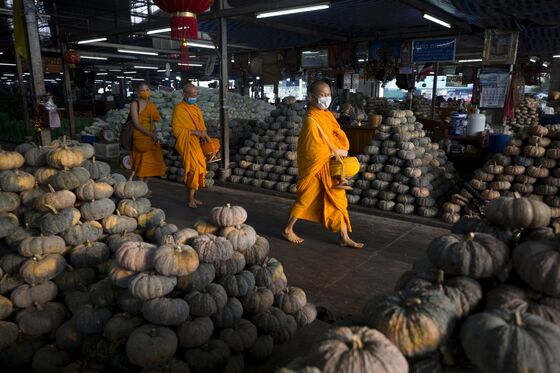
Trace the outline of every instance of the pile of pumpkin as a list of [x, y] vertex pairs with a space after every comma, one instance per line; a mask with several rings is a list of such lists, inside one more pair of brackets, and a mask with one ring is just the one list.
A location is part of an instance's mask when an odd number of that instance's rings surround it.
[[270, 116], [265, 119], [249, 138], [245, 140], [244, 145], [234, 157], [234, 161], [232, 175], [229, 180], [230, 182], [277, 190], [281, 192], [296, 192], [296, 182], [298, 174], [297, 163], [297, 144], [305, 110], [302, 104], [294, 102], [281, 103], [278, 108], [272, 111]]
[[[469, 180], [469, 185], [477, 191], [483, 200], [491, 200], [504, 196], [511, 196], [515, 193], [543, 201], [551, 207], [553, 219], [560, 218], [560, 199], [558, 192], [560, 185], [560, 168], [558, 164], [560, 157], [560, 126], [550, 126], [532, 125], [524, 128], [508, 145], [502, 154], [496, 154], [483, 168], [475, 170], [473, 179]], [[467, 189], [463, 188], [459, 194], [454, 194], [448, 203], [444, 204], [442, 217], [445, 222], [454, 223], [460, 219], [461, 215], [478, 213], [477, 200]]]
[[518, 107], [515, 108], [515, 118], [508, 123], [515, 128], [521, 127], [527, 125], [539, 125], [540, 108], [540, 104], [538, 99], [527, 96], [525, 96], [523, 100]]
[[241, 207], [217, 207], [212, 212], [212, 222], [198, 221], [193, 228], [182, 229], [166, 223], [164, 211], [151, 206], [150, 200], [143, 197], [149, 190], [144, 182], [125, 179], [122, 175], [112, 174], [108, 164], [94, 160], [92, 146], [74, 143], [57, 142], [48, 147], [19, 146], [15, 152], [0, 151], [0, 366], [2, 370], [29, 369], [38, 372], [112, 371], [137, 372], [143, 368], [148, 372], [243, 372], [245, 358], [262, 359], [271, 354], [274, 344], [286, 342], [298, 328], [315, 320], [316, 310], [301, 289], [288, 286], [281, 262], [269, 257], [269, 243], [245, 222], [248, 213]]
[[299, 361], [281, 372], [364, 373], [368, 372], [413, 373], [452, 372], [557, 372], [560, 366], [560, 244], [560, 238], [548, 225], [551, 219], [549, 206], [541, 202], [524, 198], [503, 197], [489, 203], [485, 208], [486, 218], [464, 218], [454, 226], [451, 233], [434, 239], [427, 249], [427, 258], [419, 261], [397, 281], [395, 294], [371, 297], [363, 307], [364, 326], [339, 327], [328, 331], [323, 341], [313, 349], [307, 360]]
[[362, 165], [362, 171], [356, 179], [352, 181], [353, 189], [348, 195], [349, 203], [378, 208], [387, 211], [393, 211], [404, 214], [416, 214], [426, 217], [435, 217], [438, 213], [438, 207], [442, 204], [453, 185], [456, 177], [453, 164], [447, 161], [444, 151], [439, 149], [438, 144], [432, 143], [430, 138], [425, 135], [422, 124], [417, 122], [411, 111], [407, 110], [393, 110], [386, 116], [375, 137], [364, 150], [364, 154], [357, 156]]
[[[164, 177], [165, 178], [171, 181], [182, 183], [184, 182], [184, 174], [185, 172], [182, 157], [175, 149], [169, 148], [163, 150], [164, 160], [167, 166], [167, 171]], [[214, 185], [214, 178], [219, 167], [219, 163], [214, 162], [212, 163], [207, 163], [207, 171], [204, 185], [206, 188], [210, 187]]]

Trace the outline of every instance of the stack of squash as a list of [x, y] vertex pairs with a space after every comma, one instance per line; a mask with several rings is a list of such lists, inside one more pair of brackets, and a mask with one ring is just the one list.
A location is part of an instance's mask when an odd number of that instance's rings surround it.
[[305, 359], [297, 361], [279, 372], [336, 372], [355, 373], [378, 372], [404, 373], [465, 372], [557, 372], [560, 366], [560, 246], [560, 239], [548, 225], [550, 221], [550, 208], [542, 202], [523, 198], [503, 197], [488, 203], [485, 219], [465, 218], [453, 226], [452, 232], [434, 239], [427, 248], [427, 257], [416, 262], [411, 270], [403, 274], [397, 282], [394, 294], [372, 296], [363, 306], [363, 320], [355, 325], [332, 328]]
[[[502, 154], [497, 154], [482, 168], [475, 171], [474, 178], [469, 181], [470, 186], [477, 191], [484, 200], [491, 200], [504, 196], [512, 196], [516, 193], [527, 197], [545, 202], [551, 207], [553, 222], [560, 218], [560, 198], [558, 194], [560, 183], [560, 168], [558, 164], [560, 157], [560, 126], [556, 125], [550, 126], [532, 125], [526, 127], [516, 138], [511, 141]], [[449, 202], [444, 205], [442, 217], [445, 222], [454, 223], [460, 219], [462, 215], [470, 215], [478, 213], [473, 195], [467, 190], [463, 188], [459, 193], [452, 196]]]
[[[172, 148], [168, 148], [163, 150], [164, 160], [167, 166], [167, 174], [163, 177], [169, 180], [180, 183], [184, 183], [184, 174], [185, 172], [182, 158], [180, 154]], [[214, 162], [212, 163], [207, 163], [207, 171], [205, 181], [205, 187], [208, 188], [214, 185], [214, 179], [217, 171], [219, 167], [219, 163]]]
[[421, 123], [416, 122], [412, 112], [408, 110], [393, 110], [386, 116], [375, 137], [364, 150], [364, 154], [357, 156], [362, 165], [362, 170], [357, 179], [353, 181], [353, 190], [347, 194], [349, 203], [358, 203], [367, 207], [374, 207], [387, 211], [393, 211], [404, 214], [416, 214], [426, 217], [435, 217], [438, 213], [438, 207], [443, 201], [452, 186], [456, 176], [453, 164], [447, 161], [444, 151], [439, 149], [438, 144], [431, 143], [431, 139], [427, 137]]
[[254, 133], [244, 142], [244, 146], [239, 149], [239, 153], [234, 156], [233, 173], [229, 180], [234, 183], [239, 183], [267, 189], [272, 189], [282, 192], [296, 192], [296, 183], [298, 174], [297, 161], [297, 145], [305, 111], [301, 103], [286, 102], [281, 104], [278, 108], [272, 111], [270, 116], [266, 118], [264, 122], [254, 129]]
[[270, 355], [274, 346], [291, 338], [298, 327], [313, 322], [317, 311], [300, 288], [289, 287], [281, 263], [270, 257], [268, 241], [245, 223], [248, 214], [242, 207], [228, 206], [213, 209], [210, 221], [198, 221], [193, 228], [181, 228], [165, 222], [165, 211], [151, 206], [146, 183], [112, 173], [109, 164], [94, 159], [92, 146], [62, 141], [47, 147], [19, 146], [15, 152], [0, 151], [0, 367], [4, 372], [27, 368], [37, 372], [109, 371], [136, 372], [143, 368], [147, 371], [208, 372], [242, 372], [246, 358], [261, 359]]

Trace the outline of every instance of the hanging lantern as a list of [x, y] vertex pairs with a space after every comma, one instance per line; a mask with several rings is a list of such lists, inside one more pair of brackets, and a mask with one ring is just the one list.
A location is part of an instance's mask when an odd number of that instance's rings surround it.
[[188, 59], [189, 59], [187, 39], [195, 40], [198, 39], [198, 32], [197, 15], [206, 12], [213, 5], [213, 0], [154, 0], [154, 4], [164, 11], [171, 14], [171, 39], [181, 41], [181, 66], [183, 71], [188, 70]]
[[70, 69], [71, 68], [75, 68], [75, 65], [79, 63], [80, 61], [80, 56], [78, 52], [72, 49], [70, 49], [65, 53], [64, 57], [64, 61], [69, 64]]

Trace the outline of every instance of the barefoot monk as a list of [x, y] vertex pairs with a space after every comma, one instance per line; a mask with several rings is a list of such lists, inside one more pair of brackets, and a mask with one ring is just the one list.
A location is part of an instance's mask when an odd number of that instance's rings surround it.
[[195, 208], [203, 203], [195, 198], [196, 191], [204, 185], [206, 173], [206, 160], [201, 147], [201, 142], [210, 141], [203, 118], [201, 110], [196, 103], [198, 92], [197, 87], [192, 84], [186, 84], [183, 89], [184, 100], [176, 105], [173, 112], [172, 127], [173, 134], [176, 138], [176, 149], [182, 157], [184, 168], [184, 182], [189, 189], [188, 206], [191, 208]]
[[292, 208], [288, 223], [283, 232], [283, 236], [292, 243], [303, 243], [302, 239], [294, 233], [294, 226], [299, 219], [322, 223], [324, 228], [340, 234], [340, 244], [345, 247], [362, 248], [363, 244], [352, 241], [348, 234], [351, 228], [347, 207], [346, 191], [337, 187], [337, 181], [331, 177], [330, 168], [330, 159], [334, 155], [327, 140], [338, 149], [349, 150], [349, 143], [345, 134], [328, 108], [331, 101], [331, 93], [330, 86], [322, 81], [317, 81], [310, 85], [308, 92], [310, 103], [309, 109], [299, 136], [297, 156], [299, 179], [297, 186], [297, 199]]

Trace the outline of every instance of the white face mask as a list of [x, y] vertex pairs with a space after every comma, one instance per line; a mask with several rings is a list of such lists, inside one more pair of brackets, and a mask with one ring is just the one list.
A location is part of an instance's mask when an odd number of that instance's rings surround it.
[[319, 97], [318, 100], [318, 107], [323, 110], [328, 109], [329, 105], [330, 106], [332, 99], [333, 98], [329, 96], [327, 97]]

